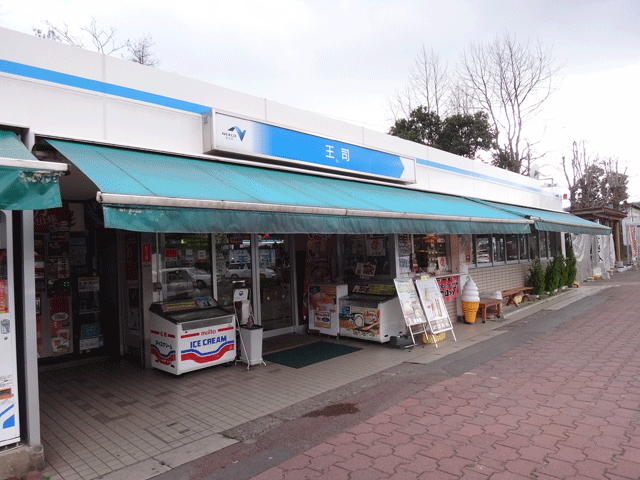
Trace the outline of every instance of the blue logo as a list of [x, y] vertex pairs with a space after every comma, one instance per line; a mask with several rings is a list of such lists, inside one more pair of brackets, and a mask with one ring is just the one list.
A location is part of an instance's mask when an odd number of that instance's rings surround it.
[[229, 131], [235, 131], [238, 135], [240, 139], [240, 141], [242, 141], [245, 135], [247, 130], [242, 131], [239, 127], [235, 126], [229, 129]]

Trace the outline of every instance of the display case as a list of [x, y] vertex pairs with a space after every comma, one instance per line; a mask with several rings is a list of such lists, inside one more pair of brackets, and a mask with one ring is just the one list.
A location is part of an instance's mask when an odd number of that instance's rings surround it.
[[449, 267], [447, 259], [447, 250], [446, 235], [427, 234], [429, 235], [414, 235], [414, 250], [419, 271], [433, 273], [437, 271], [448, 271]]
[[309, 290], [309, 330], [312, 331], [337, 337], [340, 332], [339, 318], [341, 298], [345, 296], [348, 292], [348, 285], [344, 284], [340, 285], [310, 285]]
[[354, 287], [351, 293], [341, 299], [339, 319], [340, 323], [339, 334], [343, 336], [363, 339], [383, 343], [389, 342], [392, 336], [402, 335], [406, 330], [404, 319], [394, 285], [372, 285], [363, 286], [359, 285]]
[[212, 297], [201, 297], [196, 299], [166, 303], [153, 303], [150, 308], [151, 316], [149, 324], [150, 354], [152, 366], [176, 375], [228, 362], [234, 361], [236, 356], [236, 317], [234, 313], [220, 307]]

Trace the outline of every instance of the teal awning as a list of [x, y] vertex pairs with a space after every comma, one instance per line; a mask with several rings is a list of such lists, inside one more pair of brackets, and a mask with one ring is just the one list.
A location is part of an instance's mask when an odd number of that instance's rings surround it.
[[99, 189], [98, 199], [103, 205], [106, 226], [126, 230], [152, 232], [301, 233], [528, 233], [531, 221], [464, 198], [430, 193], [409, 189], [230, 163], [214, 157], [190, 158], [49, 139], [50, 144], [89, 177]]
[[0, 130], [0, 209], [15, 210], [35, 210], [59, 207], [62, 205], [58, 179], [67, 169], [67, 165], [48, 162], [41, 162], [37, 160], [20, 140], [15, 132]]
[[551, 211], [492, 202], [487, 202], [483, 201], [484, 204], [501, 209], [512, 214], [525, 218], [533, 220], [535, 228], [540, 231], [548, 231], [574, 233], [580, 233], [598, 235], [607, 235], [611, 233], [610, 228], [565, 212]]

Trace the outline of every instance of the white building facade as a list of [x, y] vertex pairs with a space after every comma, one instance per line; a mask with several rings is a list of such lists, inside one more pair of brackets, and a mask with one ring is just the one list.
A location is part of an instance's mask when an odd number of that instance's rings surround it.
[[37, 466], [42, 459], [39, 437], [38, 366], [100, 356], [125, 357], [145, 368], [150, 366], [149, 305], [211, 295], [226, 307], [233, 308], [233, 291], [239, 287], [250, 288], [255, 321], [263, 326], [265, 337], [309, 329], [307, 295], [311, 285], [341, 283], [352, 287], [365, 281], [361, 265], [370, 266], [369, 284], [392, 284], [393, 278], [428, 273], [439, 278], [451, 315], [459, 314], [457, 292], [469, 274], [482, 290], [497, 290], [524, 285], [531, 259], [564, 253], [563, 232], [601, 234], [609, 229], [562, 212], [561, 191], [538, 180], [302, 110], [144, 66], [0, 28], [0, 159], [4, 240], [0, 245], [12, 267], [4, 269], [4, 287], [15, 299], [9, 312], [15, 325], [16, 372], [4, 374], [15, 383], [11, 395], [20, 409], [13, 432], [4, 445], [15, 445], [13, 458]]

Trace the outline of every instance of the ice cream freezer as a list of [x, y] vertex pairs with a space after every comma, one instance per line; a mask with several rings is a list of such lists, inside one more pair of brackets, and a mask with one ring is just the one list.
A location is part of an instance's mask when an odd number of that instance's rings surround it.
[[365, 339], [382, 343], [388, 342], [392, 336], [403, 335], [406, 331], [406, 326], [394, 285], [369, 285], [365, 286], [355, 286], [350, 294], [341, 299], [339, 319], [341, 336]]
[[166, 303], [155, 303], [150, 306], [151, 318], [149, 324], [150, 352], [152, 366], [176, 375], [228, 362], [234, 361], [236, 356], [236, 314], [223, 308], [211, 297], [202, 297], [191, 300]]
[[348, 285], [344, 284], [339, 285], [333, 284], [328, 284], [324, 285], [309, 285], [309, 330], [332, 336], [339, 336], [339, 318], [341, 298], [345, 296], [348, 292]]

